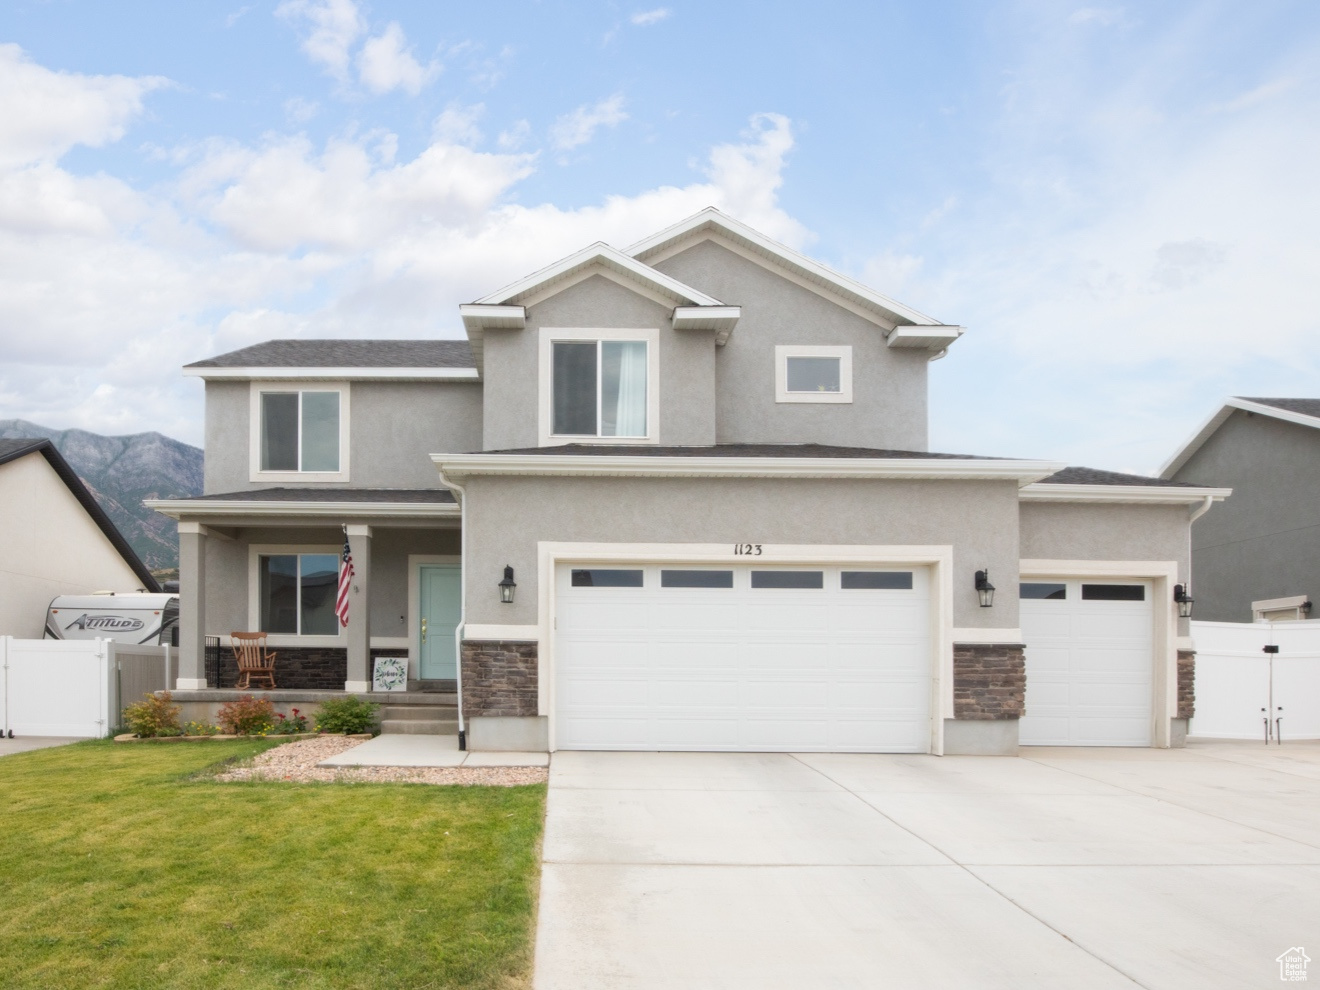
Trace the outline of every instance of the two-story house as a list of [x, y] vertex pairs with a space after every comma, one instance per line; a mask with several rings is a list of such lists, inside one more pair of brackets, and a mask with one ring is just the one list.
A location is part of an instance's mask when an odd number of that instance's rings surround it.
[[[204, 637], [264, 629], [279, 648], [280, 686], [367, 691], [372, 654], [407, 652], [413, 679], [456, 682], [469, 748], [1014, 753], [1020, 743], [1166, 746], [1180, 742], [1191, 708], [1191, 644], [1174, 595], [1185, 591], [1190, 517], [1228, 492], [1029, 460], [937, 454], [927, 450], [927, 368], [963, 334], [780, 245], [712, 208], [621, 251], [601, 242], [460, 309], [467, 341], [272, 341], [187, 366], [206, 382], [206, 494], [154, 504], [180, 521], [183, 599], [179, 689], [205, 688]], [[336, 623], [333, 598], [345, 531], [355, 565], [348, 627]]]

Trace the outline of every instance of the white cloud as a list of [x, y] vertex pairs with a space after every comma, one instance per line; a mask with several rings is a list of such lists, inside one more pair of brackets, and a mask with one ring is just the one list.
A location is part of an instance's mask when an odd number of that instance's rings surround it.
[[591, 105], [583, 104], [570, 113], [560, 116], [551, 127], [550, 136], [552, 145], [559, 150], [568, 150], [590, 142], [598, 128], [616, 126], [629, 118], [624, 109], [624, 97], [619, 93]]
[[423, 66], [413, 55], [401, 26], [396, 22], [391, 22], [382, 34], [366, 40], [358, 57], [359, 76], [363, 84], [374, 93], [382, 94], [398, 88], [415, 96], [441, 73], [442, 67], [438, 61], [432, 60]]
[[[486, 111], [483, 103], [465, 106], [452, 102], [436, 119], [433, 124], [433, 139], [438, 142], [472, 146], [483, 141], [483, 134], [476, 125]], [[501, 148], [507, 150], [505, 145], [501, 141]]]
[[225, 22], [226, 28], [231, 28], [249, 12], [253, 9], [253, 5], [248, 4], [227, 15]]
[[1291, 78], [1284, 78], [1260, 85], [1225, 103], [1221, 109], [1231, 112], [1248, 108], [1260, 103], [1271, 100], [1287, 92], [1296, 86], [1298, 80]]
[[5, 110], [0, 116], [0, 166], [56, 160], [76, 144], [99, 147], [122, 138], [128, 125], [143, 112], [143, 98], [152, 91], [170, 84], [162, 77], [90, 76], [48, 70], [32, 61], [17, 44], [0, 44], [0, 92], [5, 93]]
[[1070, 16], [1070, 22], [1078, 24], [1092, 23], [1102, 26], [1111, 26], [1125, 23], [1125, 11], [1123, 7], [1107, 8], [1088, 8], [1076, 9]]
[[502, 150], [509, 151], [516, 150], [524, 144], [530, 135], [531, 131], [530, 123], [526, 119], [521, 119], [512, 124], [498, 135], [497, 144]]
[[276, 15], [300, 26], [307, 30], [300, 46], [310, 59], [326, 68], [333, 77], [347, 82], [350, 63], [350, 50], [367, 27], [355, 0], [285, 0], [275, 10]]
[[631, 16], [630, 20], [633, 25], [640, 26], [650, 26], [660, 22], [670, 17], [673, 11], [670, 8], [663, 7], [635, 13]]
[[286, 100], [283, 105], [286, 117], [291, 123], [298, 124], [306, 123], [317, 115], [320, 109], [318, 102], [296, 96]]

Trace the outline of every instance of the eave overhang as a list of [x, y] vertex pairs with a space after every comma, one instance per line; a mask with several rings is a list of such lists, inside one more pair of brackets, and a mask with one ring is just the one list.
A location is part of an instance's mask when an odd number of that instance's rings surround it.
[[409, 518], [420, 519], [459, 518], [461, 510], [456, 503], [392, 503], [305, 501], [269, 501], [205, 499], [160, 499], [143, 501], [144, 506], [176, 520], [185, 518], [199, 520], [218, 518], [256, 517], [336, 519], [359, 518]]
[[1023, 487], [1060, 471], [1064, 464], [1034, 460], [993, 460], [950, 458], [832, 458], [568, 455], [540, 454], [434, 454], [430, 457], [444, 480], [461, 483], [466, 478], [484, 476], [583, 477], [784, 478], [889, 479], [922, 480], [1011, 480]]
[[894, 348], [904, 348], [923, 349], [933, 352], [945, 350], [965, 332], [965, 327], [951, 325], [924, 324], [920, 325], [898, 325], [886, 335], [887, 346]]
[[1236, 410], [1262, 415], [1286, 422], [1320, 429], [1320, 418], [1236, 397], [1230, 397], [1220, 408], [1206, 420], [1192, 437], [1182, 445], [1160, 470], [1159, 477], [1167, 480], [1176, 474]]
[[264, 381], [286, 380], [305, 381], [476, 381], [480, 376], [477, 368], [416, 367], [190, 367], [183, 368], [183, 375], [210, 381], [243, 380]]
[[1022, 488], [1019, 493], [1020, 502], [1114, 503], [1160, 505], [1204, 505], [1207, 499], [1213, 502], [1221, 502], [1232, 494], [1233, 489], [1171, 486], [1054, 484], [1032, 483]]

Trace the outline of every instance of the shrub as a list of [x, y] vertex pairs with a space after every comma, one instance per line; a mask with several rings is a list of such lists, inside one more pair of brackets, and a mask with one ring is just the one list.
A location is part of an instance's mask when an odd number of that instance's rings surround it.
[[187, 736], [209, 736], [218, 734], [219, 728], [210, 722], [190, 721], [183, 725], [183, 734]]
[[276, 722], [272, 730], [272, 734], [296, 734], [308, 732], [308, 719], [296, 708], [291, 708], [289, 717], [281, 713], [275, 713]]
[[181, 734], [179, 719], [182, 710], [180, 706], [172, 704], [172, 695], [166, 691], [158, 695], [150, 693], [145, 695], [143, 700], [127, 706], [124, 711], [124, 719], [127, 726], [136, 734], [143, 737], [168, 736], [176, 736]]
[[233, 701], [226, 703], [219, 711], [217, 717], [219, 723], [231, 733], [238, 735], [250, 735], [265, 734], [272, 729], [276, 720], [274, 710], [269, 700], [256, 698], [250, 695], [244, 695]]
[[321, 732], [356, 734], [372, 731], [378, 722], [379, 714], [379, 705], [354, 696], [347, 696], [342, 698], [332, 699], [322, 702], [315, 715], [316, 729]]

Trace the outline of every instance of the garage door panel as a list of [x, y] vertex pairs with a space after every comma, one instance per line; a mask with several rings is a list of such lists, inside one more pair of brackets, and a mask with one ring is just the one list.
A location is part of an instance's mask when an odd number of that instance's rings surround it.
[[1024, 745], [1116, 745], [1139, 746], [1150, 745], [1153, 647], [1153, 613], [1148, 584], [1145, 602], [1082, 600], [1079, 582], [1057, 579], [1069, 587], [1067, 600], [1030, 600], [1022, 602], [1021, 619], [1026, 652], [1026, 714], [1019, 722], [1020, 740]]
[[929, 749], [931, 656], [928, 582], [922, 569], [913, 571], [913, 589], [841, 589], [838, 568], [823, 568], [822, 588], [750, 588], [748, 571], [771, 569], [764, 565], [734, 567], [733, 589], [660, 587], [661, 566], [629, 563], [646, 572], [642, 589], [572, 587], [561, 571], [556, 612], [556, 744], [564, 748], [807, 751], [845, 750], [919, 752]]

